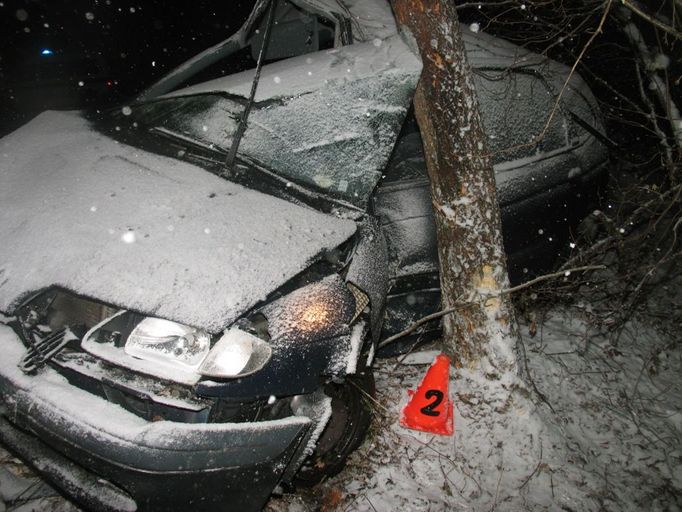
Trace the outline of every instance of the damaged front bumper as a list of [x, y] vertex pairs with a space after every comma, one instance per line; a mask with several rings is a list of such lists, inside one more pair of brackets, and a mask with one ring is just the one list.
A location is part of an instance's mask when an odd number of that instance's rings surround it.
[[315, 418], [294, 415], [270, 421], [238, 423], [183, 423], [168, 421], [148, 421], [106, 400], [74, 386], [52, 368], [46, 367], [37, 375], [27, 376], [17, 368], [25, 349], [13, 329], [0, 324], [0, 344], [3, 348], [3, 358], [0, 364], [0, 441], [34, 466], [43, 476], [87, 508], [102, 510], [213, 510], [227, 506], [237, 510], [259, 510], [285, 474], [305, 456], [306, 445], [316, 426]]

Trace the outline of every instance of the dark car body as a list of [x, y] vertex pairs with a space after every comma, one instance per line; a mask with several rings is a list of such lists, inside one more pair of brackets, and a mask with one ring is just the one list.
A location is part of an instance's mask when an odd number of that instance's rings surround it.
[[[266, 7], [261, 1], [242, 31], [179, 68], [132, 103], [95, 118], [77, 113], [47, 113], [0, 141], [0, 189], [3, 211], [0, 258], [0, 347], [0, 440], [80, 504], [95, 510], [258, 510], [276, 486], [315, 480], [317, 473], [339, 471], [344, 457], [360, 442], [369, 421], [361, 397], [374, 389], [369, 369], [378, 342], [439, 307], [440, 295], [431, 203], [419, 133], [407, 117], [421, 65], [397, 33], [387, 3], [303, 0], [280, 7], [284, 30], [272, 36], [288, 42], [296, 19], [319, 37], [280, 46], [271, 59], [305, 53], [264, 66], [235, 166], [225, 164], [253, 82], [254, 70], [178, 88], [234, 50], [247, 47]], [[495, 161], [507, 252], [515, 279], [545, 268], [568, 239], [570, 228], [590, 209], [605, 171], [607, 153], [592, 133], [601, 127], [591, 92], [575, 74], [540, 144], [523, 144], [541, 132], [567, 73], [565, 67], [488, 36], [466, 33], [465, 37]], [[335, 27], [334, 48], [318, 51], [330, 41], [329, 26]]]

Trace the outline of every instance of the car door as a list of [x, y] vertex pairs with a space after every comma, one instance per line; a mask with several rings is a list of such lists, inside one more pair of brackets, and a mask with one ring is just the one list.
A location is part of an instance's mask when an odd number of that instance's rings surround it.
[[[402, 330], [414, 321], [440, 308], [440, 291], [435, 227], [431, 203], [430, 188], [419, 133], [415, 131], [401, 136], [397, 144], [382, 181], [373, 198], [373, 210], [380, 220], [381, 228], [387, 241], [389, 257], [389, 289], [386, 301], [386, 313], [382, 337], [386, 338]], [[437, 334], [439, 330], [439, 322], [435, 321], [426, 325], [420, 339]], [[400, 347], [412, 341], [408, 339]]]

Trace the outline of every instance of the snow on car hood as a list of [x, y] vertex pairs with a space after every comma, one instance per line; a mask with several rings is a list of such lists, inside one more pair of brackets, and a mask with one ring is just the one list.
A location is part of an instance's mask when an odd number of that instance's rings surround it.
[[3, 210], [0, 225], [0, 310], [10, 313], [27, 294], [54, 285], [119, 306], [217, 332], [304, 268], [323, 251], [336, 247], [355, 232], [355, 224], [227, 182], [193, 165], [128, 147], [94, 131], [78, 113], [47, 112], [0, 141], [0, 204]]

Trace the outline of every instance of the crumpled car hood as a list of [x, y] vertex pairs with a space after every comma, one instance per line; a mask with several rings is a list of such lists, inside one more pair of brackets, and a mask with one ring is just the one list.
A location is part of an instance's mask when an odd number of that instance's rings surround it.
[[218, 332], [312, 262], [321, 252], [335, 248], [355, 233], [355, 222], [330, 216], [230, 183], [193, 165], [128, 147], [94, 131], [78, 113], [47, 112], [0, 141], [0, 310], [10, 313], [26, 295], [54, 285], [118, 306]]

